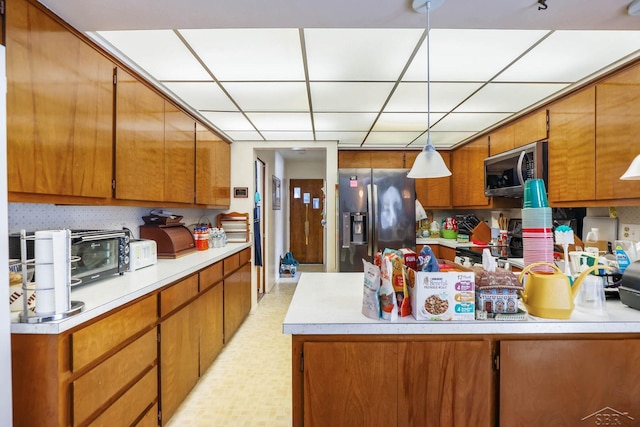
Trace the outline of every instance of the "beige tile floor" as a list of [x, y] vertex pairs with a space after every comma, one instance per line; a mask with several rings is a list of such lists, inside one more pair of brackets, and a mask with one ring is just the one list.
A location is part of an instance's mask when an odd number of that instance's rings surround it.
[[[286, 427], [291, 426], [291, 337], [282, 333], [282, 324], [296, 285], [296, 280], [278, 282], [273, 289], [262, 297], [257, 308], [249, 315], [228, 344], [200, 380], [168, 423], [169, 427], [193, 426], [198, 427]], [[322, 266], [314, 265], [301, 265], [300, 271], [323, 271]]]

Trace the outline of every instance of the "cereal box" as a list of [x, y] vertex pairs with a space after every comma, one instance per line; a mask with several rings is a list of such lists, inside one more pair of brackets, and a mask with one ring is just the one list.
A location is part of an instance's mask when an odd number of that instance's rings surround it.
[[475, 277], [473, 272], [414, 272], [415, 280], [409, 282], [408, 288], [414, 317], [418, 320], [475, 320]]

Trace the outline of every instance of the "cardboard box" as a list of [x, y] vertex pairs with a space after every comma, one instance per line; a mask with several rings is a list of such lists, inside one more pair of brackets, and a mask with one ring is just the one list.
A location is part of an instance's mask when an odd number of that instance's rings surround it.
[[410, 282], [408, 287], [412, 309], [412, 313], [417, 320], [475, 320], [475, 276], [473, 272], [459, 271], [461, 272], [438, 272], [434, 273], [424, 272], [415, 272], [414, 276], [415, 280]]

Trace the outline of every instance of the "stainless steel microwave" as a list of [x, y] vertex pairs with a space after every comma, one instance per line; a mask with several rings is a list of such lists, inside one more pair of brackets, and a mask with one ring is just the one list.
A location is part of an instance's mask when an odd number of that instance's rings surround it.
[[496, 196], [511, 197], [523, 197], [524, 191], [524, 182], [529, 179], [543, 179], [547, 186], [547, 166], [548, 158], [546, 141], [539, 141], [497, 155], [486, 158], [484, 162], [485, 196], [490, 197]]

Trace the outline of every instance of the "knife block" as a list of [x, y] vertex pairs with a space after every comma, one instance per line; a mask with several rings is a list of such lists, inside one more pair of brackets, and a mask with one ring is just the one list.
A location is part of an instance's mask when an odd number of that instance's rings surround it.
[[472, 231], [470, 239], [472, 241], [478, 241], [488, 243], [491, 241], [491, 230], [489, 226], [485, 222], [481, 221]]

